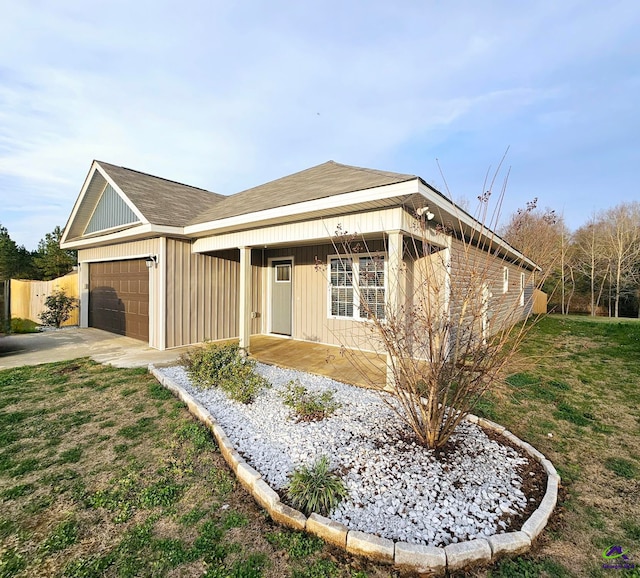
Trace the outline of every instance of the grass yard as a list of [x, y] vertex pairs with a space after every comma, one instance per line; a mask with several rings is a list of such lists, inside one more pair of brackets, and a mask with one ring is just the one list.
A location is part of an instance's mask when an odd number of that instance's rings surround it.
[[336, 577], [360, 578], [387, 575], [382, 570], [326, 546], [321, 540], [275, 526], [236, 482], [208, 431], [191, 417], [185, 407], [144, 370], [117, 369], [82, 360], [0, 371], [0, 578], [61, 576], [73, 578], [151, 576], [237, 578], [281, 577], [309, 578]]
[[[562, 477], [563, 489], [560, 508], [531, 556], [504, 563], [488, 572], [479, 572], [478, 576], [578, 576], [603, 577], [613, 575], [640, 576], [640, 322], [633, 320], [612, 321], [575, 316], [549, 316], [539, 322], [527, 339], [516, 368], [506, 379], [505, 385], [483, 402], [480, 413], [502, 424], [549, 457]], [[629, 550], [630, 561], [636, 564], [635, 572], [603, 569], [602, 551], [613, 545], [620, 545]]]
[[[236, 483], [208, 432], [190, 417], [186, 409], [143, 370], [118, 369], [82, 360], [0, 371], [0, 576], [132, 577], [144, 576], [240, 578], [279, 577], [308, 578], [359, 578], [389, 576], [393, 570], [352, 557], [309, 536], [275, 526]], [[592, 322], [587, 318], [550, 317], [540, 322], [528, 339], [521, 360], [500, 389], [483, 402], [480, 413], [503, 424], [549, 456], [564, 479], [561, 507], [531, 554], [476, 571], [478, 577], [594, 576], [633, 575], [627, 572], [602, 569], [602, 549], [621, 544], [636, 564], [640, 563], [640, 323]]]

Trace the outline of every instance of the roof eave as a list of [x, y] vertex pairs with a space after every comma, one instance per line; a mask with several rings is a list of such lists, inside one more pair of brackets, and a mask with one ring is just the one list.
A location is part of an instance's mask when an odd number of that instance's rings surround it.
[[184, 230], [186, 235], [198, 237], [214, 234], [238, 226], [245, 226], [249, 224], [257, 225], [277, 218], [302, 217], [306, 214], [331, 209], [341, 210], [367, 202], [403, 197], [417, 192], [418, 179], [414, 178], [409, 180], [387, 185], [345, 193], [273, 208], [186, 226]]
[[60, 247], [63, 249], [85, 249], [146, 238], [150, 238], [166, 236], [176, 238], [188, 238], [184, 231], [184, 228], [146, 223], [115, 232], [88, 238], [79, 238], [68, 241], [61, 242]]

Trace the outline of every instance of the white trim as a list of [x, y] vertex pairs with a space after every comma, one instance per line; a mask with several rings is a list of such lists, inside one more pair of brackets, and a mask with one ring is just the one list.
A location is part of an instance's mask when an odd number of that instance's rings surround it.
[[[139, 221], [132, 221], [134, 222], [119, 225], [111, 227], [87, 234], [94, 236], [89, 238], [95, 239], [104, 234], [112, 234], [108, 232], [116, 232], [120, 230], [132, 228], [141, 224], [143, 224]], [[89, 227], [89, 221], [86, 226]], [[82, 234], [85, 236], [85, 233]]]
[[80, 299], [80, 328], [88, 328], [89, 314], [89, 261], [83, 261], [79, 263], [80, 271], [79, 275], [80, 293], [79, 291]]
[[[266, 325], [267, 335], [271, 335], [286, 338], [293, 339], [295, 324], [295, 306], [294, 308], [295, 298], [294, 273], [295, 269], [295, 259], [293, 255], [288, 256], [276, 257], [267, 257], [267, 289], [266, 293], [267, 297], [266, 309], [267, 313], [267, 321]], [[291, 263], [291, 335], [289, 336], [277, 333], [272, 333], [272, 302], [271, 287], [273, 279], [273, 272], [272, 261], [287, 261], [288, 259]]]
[[97, 247], [111, 244], [115, 241], [130, 240], [134, 240], [138, 238], [165, 235], [184, 239], [183, 228], [167, 226], [147, 224], [137, 225], [133, 226], [117, 232], [106, 235], [98, 234], [97, 236], [61, 243], [61, 248], [68, 249], [80, 249], [86, 247]]
[[159, 241], [158, 254], [158, 275], [160, 283], [158, 305], [158, 321], [157, 326], [159, 331], [158, 350], [166, 350], [166, 313], [167, 291], [167, 237], [161, 237]]
[[509, 270], [508, 266], [503, 266], [502, 277], [502, 293], [504, 294], [508, 293], [509, 289]]
[[521, 271], [520, 276], [520, 286], [519, 305], [524, 307], [525, 303], [525, 296], [524, 294], [526, 282], [525, 279], [525, 273]]
[[[122, 224], [94, 231], [87, 234], [90, 235], [98, 235], [102, 233], [119, 229], [126, 227], [135, 225], [142, 222], [138, 217], [138, 220], [127, 223], [120, 223]], [[102, 199], [107, 187], [112, 185], [110, 183], [106, 183], [91, 213], [83, 230], [82, 235], [83, 236], [87, 235], [86, 231], [89, 226]], [[114, 192], [122, 199], [129, 208], [131, 208], [130, 203], [127, 203], [120, 192], [114, 188]], [[145, 220], [143, 224], [147, 224], [149, 222]], [[133, 213], [137, 216], [137, 212]]]
[[[67, 245], [67, 236], [76, 218], [78, 212], [86, 196], [89, 187], [96, 172], [98, 172], [116, 191], [122, 197], [125, 202], [139, 218], [143, 224], [148, 224], [149, 222], [108, 175], [95, 159], [91, 165], [72, 210], [71, 214], [63, 233], [60, 244], [61, 248], [74, 248], [75, 244]], [[104, 192], [104, 188], [98, 198], [98, 202]], [[83, 230], [86, 229], [86, 225]]]
[[153, 262], [151, 267], [148, 267], [148, 283], [149, 295], [148, 314], [149, 318], [148, 323], [148, 345], [155, 349], [159, 349], [156, 340], [156, 314], [155, 310], [156, 304], [156, 293], [158, 280], [157, 279], [157, 263]]
[[376, 209], [332, 217], [311, 219], [302, 222], [271, 225], [260, 228], [226, 233], [214, 236], [197, 239], [193, 244], [192, 251], [197, 253], [236, 248], [244, 244], [256, 247], [272, 247], [282, 245], [288, 248], [295, 243], [312, 243], [317, 242], [323, 244], [330, 243], [339, 225], [344, 230], [357, 235], [378, 235], [386, 231], [401, 229], [406, 211], [403, 207], [392, 207], [383, 209]]
[[388, 185], [325, 197], [316, 200], [306, 201], [254, 212], [193, 225], [185, 226], [185, 233], [189, 235], [195, 235], [203, 233], [213, 233], [217, 230], [228, 227], [235, 227], [252, 223], [302, 214], [317, 211], [337, 209], [351, 205], [388, 199], [417, 193], [418, 178], [404, 182]]
[[[372, 321], [368, 318], [360, 317], [360, 296], [359, 275], [359, 259], [369, 257], [382, 256], [384, 259], [384, 277], [385, 307], [386, 307], [389, 294], [389, 275], [388, 271], [389, 261], [388, 253], [384, 251], [378, 251], [376, 252], [368, 252], [351, 256], [343, 254], [339, 254], [327, 255], [327, 271], [328, 275], [327, 284], [327, 319], [344, 320], [362, 322], [367, 322]], [[331, 282], [331, 259], [350, 260], [352, 264], [353, 309], [354, 316], [347, 316], [333, 315], [331, 312], [332, 308], [331, 291], [333, 286]]]
[[252, 286], [252, 247], [248, 246], [243, 246], [238, 248], [240, 252], [240, 275], [238, 291], [239, 323], [239, 348], [249, 354], [250, 346], [251, 332]]
[[83, 199], [86, 194], [87, 190], [95, 172], [96, 161], [93, 161], [81, 188], [78, 196], [75, 202], [70, 216], [66, 225], [59, 245], [63, 248], [69, 231], [74, 221]]
[[145, 217], [127, 196], [120, 188], [117, 184], [107, 173], [100, 165], [97, 161], [96, 164], [96, 168], [105, 179], [114, 189], [122, 198], [123, 200], [129, 207], [138, 217], [140, 221], [144, 224], [148, 224], [150, 223]]
[[124, 256], [110, 257], [106, 257], [86, 259], [81, 262], [83, 263], [91, 263], [104, 262], [119, 261], [134, 260], [145, 259], [155, 254], [148, 251], [147, 252]]
[[[420, 181], [419, 188], [419, 192], [431, 205], [434, 212], [439, 215], [452, 219], [454, 223], [464, 224], [471, 228], [492, 243], [494, 243], [503, 249], [509, 255], [525, 264], [534, 270], [540, 269], [535, 263], [526, 257], [520, 252], [505, 241], [496, 233], [472, 217], [461, 208], [450, 201], [440, 193], [431, 188]], [[441, 220], [446, 222], [446, 218]]]

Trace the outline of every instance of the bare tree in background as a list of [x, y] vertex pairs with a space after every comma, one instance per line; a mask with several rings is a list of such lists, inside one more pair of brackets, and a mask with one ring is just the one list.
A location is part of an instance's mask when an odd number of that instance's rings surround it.
[[611, 277], [614, 294], [614, 317], [619, 317], [620, 296], [626, 291], [631, 293], [638, 289], [634, 281], [640, 261], [640, 202], [631, 203], [623, 203], [603, 213], [600, 218], [602, 230], [603, 250], [610, 262]]

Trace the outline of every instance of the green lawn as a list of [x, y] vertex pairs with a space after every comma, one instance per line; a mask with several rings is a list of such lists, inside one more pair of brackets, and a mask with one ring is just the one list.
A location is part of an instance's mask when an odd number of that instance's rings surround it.
[[[610, 576], [612, 572], [627, 576], [632, 573], [603, 568], [602, 550], [611, 545], [621, 545], [629, 549], [632, 561], [640, 567], [640, 322], [636, 320], [611, 320], [599, 318], [549, 316], [538, 323], [526, 340], [520, 357], [500, 388], [483, 402], [480, 413], [503, 424], [517, 435], [531, 443], [551, 459], [562, 477], [561, 507], [531, 556], [521, 558], [489, 572], [486, 576]], [[640, 576], [639, 568], [633, 575]]]
[[[355, 578], [390, 576], [394, 571], [350, 556], [305, 534], [288, 531], [273, 524], [236, 483], [207, 430], [191, 418], [185, 408], [143, 370], [118, 369], [82, 360], [0, 371], [0, 578], [15, 576], [119, 577], [156, 576]], [[632, 561], [640, 562], [640, 391], [640, 323], [594, 322], [586, 318], [548, 318], [541, 321], [529, 336], [519, 363], [480, 408], [484, 415], [498, 421], [548, 455], [563, 476], [562, 500], [556, 516], [531, 554], [466, 574], [485, 577], [610, 576], [613, 570], [602, 570], [602, 550], [617, 543], [629, 549]]]
[[247, 578], [290, 576], [301, 578], [382, 576], [380, 569], [329, 548], [316, 538], [283, 529], [273, 524], [236, 483], [208, 431], [191, 417], [184, 407], [144, 370], [118, 369], [84, 360], [0, 371], [0, 578], [60, 576], [78, 578], [103, 576], [124, 577], [197, 576]]

